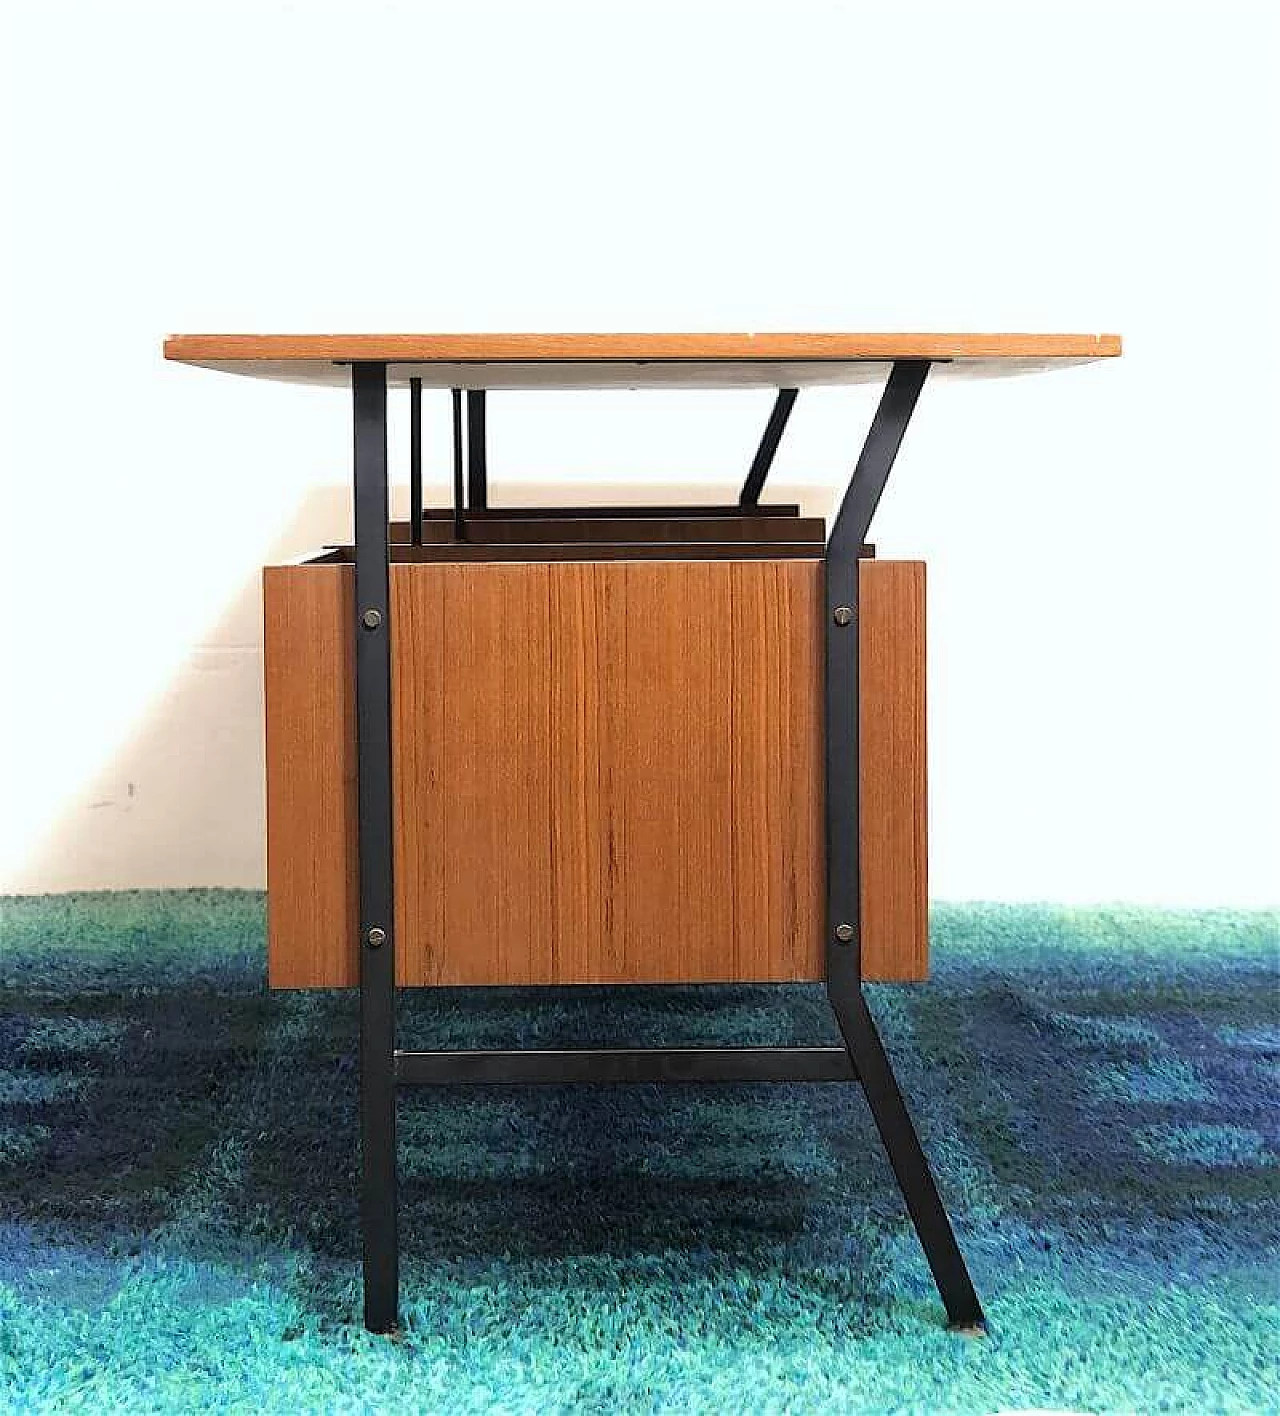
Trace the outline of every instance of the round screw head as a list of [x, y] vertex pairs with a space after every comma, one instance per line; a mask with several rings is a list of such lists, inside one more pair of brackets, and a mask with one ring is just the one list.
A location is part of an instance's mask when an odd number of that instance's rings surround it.
[[370, 630], [376, 629], [382, 622], [382, 614], [376, 609], [371, 608], [365, 610], [362, 615], [362, 623], [365, 629]]
[[835, 609], [833, 615], [834, 620], [837, 625], [844, 627], [851, 623], [853, 616], [853, 612], [851, 608], [846, 606], [840, 606]]
[[848, 943], [852, 941], [854, 937], [854, 931], [853, 926], [847, 923], [842, 923], [836, 926], [835, 933], [836, 939], [842, 943]]
[[369, 930], [366, 937], [368, 945], [373, 948], [379, 947], [386, 942], [386, 932], [382, 928], [374, 927]]

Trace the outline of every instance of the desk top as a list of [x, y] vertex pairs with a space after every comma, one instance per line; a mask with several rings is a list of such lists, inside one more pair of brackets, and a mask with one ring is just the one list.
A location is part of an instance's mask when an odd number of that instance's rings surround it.
[[534, 333], [478, 334], [174, 335], [164, 341], [164, 358], [193, 365], [288, 382], [348, 385], [347, 365], [357, 361], [386, 362], [389, 384], [402, 386], [415, 377], [427, 388], [792, 387], [853, 383], [881, 379], [894, 360], [936, 360], [933, 376], [1013, 374], [1073, 365], [1121, 354], [1120, 336], [1101, 334], [749, 333], [538, 334]]

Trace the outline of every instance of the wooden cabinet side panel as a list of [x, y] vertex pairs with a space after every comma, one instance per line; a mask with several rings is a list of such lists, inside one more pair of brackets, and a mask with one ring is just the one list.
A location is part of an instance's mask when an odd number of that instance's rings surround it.
[[928, 922], [925, 633], [925, 566], [923, 562], [863, 560], [860, 564], [859, 599], [861, 704], [860, 743], [862, 892], [861, 963], [863, 978], [874, 981], [918, 981], [928, 977]]
[[822, 973], [820, 564], [790, 561], [429, 565], [395, 567], [392, 574], [393, 708], [396, 797], [398, 977], [405, 984], [552, 983], [814, 979]]
[[[714, 565], [572, 564], [549, 566], [420, 566], [393, 570], [395, 813], [398, 979], [401, 984], [822, 978], [822, 840], [820, 567], [803, 561]], [[355, 746], [350, 566], [271, 566], [264, 571], [269, 981], [273, 988], [354, 986], [358, 983]], [[861, 563], [863, 977], [903, 982], [928, 977], [925, 733], [925, 576], [922, 562]]]
[[359, 983], [356, 831], [357, 815], [352, 623], [353, 572], [344, 565], [271, 566], [264, 570], [264, 686], [267, 784], [268, 977], [271, 988], [348, 987]]

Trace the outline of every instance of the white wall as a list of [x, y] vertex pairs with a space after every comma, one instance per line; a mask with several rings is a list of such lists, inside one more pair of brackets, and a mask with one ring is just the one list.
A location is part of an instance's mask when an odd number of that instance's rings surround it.
[[[3, 682], [0, 697], [0, 891], [263, 882], [258, 565], [348, 532], [349, 408], [342, 395], [244, 381], [161, 363], [165, 331], [884, 329], [1121, 331], [1124, 360], [1046, 377], [927, 388], [873, 534], [885, 554], [923, 555], [931, 562], [933, 883], [936, 896], [1254, 903], [1280, 897], [1277, 634], [1275, 83], [1265, 4], [659, 4], [124, 3], [25, 6], [9, 18], [0, 87], [5, 124], [3, 255]], [[730, 492], [751, 456], [768, 394], [496, 395], [490, 411], [494, 495], [531, 496], [518, 482], [661, 482]], [[855, 389], [802, 395], [776, 470], [775, 487], [835, 488], [854, 458], [876, 395]], [[426, 405], [432, 476], [444, 483], [447, 410], [443, 394]], [[392, 453], [404, 469], [403, 409]]]

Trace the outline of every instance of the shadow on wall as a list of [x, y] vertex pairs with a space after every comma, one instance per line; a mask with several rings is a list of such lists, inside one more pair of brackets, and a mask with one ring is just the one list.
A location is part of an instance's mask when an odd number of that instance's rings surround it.
[[[210, 629], [178, 661], [164, 687], [142, 709], [134, 728], [32, 843], [6, 888], [15, 892], [214, 886], [260, 888], [265, 885], [265, 821], [261, 589], [260, 566], [237, 567], [236, 585]], [[351, 496], [349, 486], [321, 486], [308, 493], [286, 526], [262, 552], [264, 564], [292, 560], [329, 543], [350, 540]], [[495, 491], [497, 505], [636, 504], [632, 487], [574, 482], [553, 484], [524, 483]], [[722, 504], [737, 494], [722, 483], [646, 484], [642, 500], [655, 504]], [[767, 501], [798, 501], [806, 515], [828, 515], [829, 487], [770, 485]], [[392, 488], [393, 516], [407, 517], [407, 492], [400, 486]], [[444, 492], [428, 487], [427, 502], [440, 505]]]
[[[261, 887], [265, 877], [263, 838], [265, 811], [263, 784], [261, 587], [259, 567], [243, 564], [237, 548], [237, 564], [224, 568], [230, 590], [213, 620], [169, 667], [162, 688], [141, 703], [131, 731], [115, 743], [97, 771], [88, 775], [28, 851], [10, 888], [28, 892], [212, 885]], [[282, 529], [259, 553], [265, 561], [288, 560], [341, 535], [350, 518], [350, 490], [331, 486], [311, 490]]]

